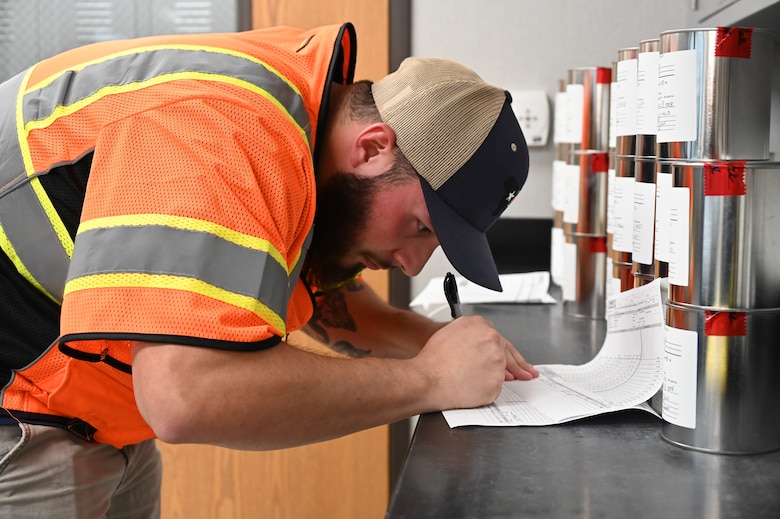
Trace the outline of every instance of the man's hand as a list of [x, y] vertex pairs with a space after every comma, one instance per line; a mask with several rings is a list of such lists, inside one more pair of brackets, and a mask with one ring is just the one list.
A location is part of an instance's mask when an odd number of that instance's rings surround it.
[[415, 360], [433, 380], [432, 404], [437, 409], [471, 408], [490, 404], [499, 396], [504, 380], [520, 379], [527, 380], [539, 374], [494, 327], [488, 320], [478, 316], [470, 316], [456, 319], [435, 333], [430, 339]]
[[530, 380], [539, 376], [539, 373], [532, 364], [526, 361], [516, 348], [509, 341], [502, 337], [504, 345], [504, 349], [506, 357], [506, 368], [505, 381], [518, 380]]

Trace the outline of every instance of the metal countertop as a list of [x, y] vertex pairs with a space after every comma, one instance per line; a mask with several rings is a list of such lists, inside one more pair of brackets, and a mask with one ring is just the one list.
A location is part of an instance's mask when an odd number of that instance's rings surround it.
[[[541, 427], [463, 427], [450, 429], [441, 413], [421, 415], [386, 515], [387, 519], [548, 517], [553, 518], [697, 518], [716, 519], [780, 517], [780, 451], [755, 455], [728, 455], [699, 452], [667, 443], [661, 436], [661, 420], [643, 411], [623, 411], [553, 426]], [[464, 314], [484, 314], [533, 364], [583, 364], [598, 352], [606, 332], [606, 321], [582, 319], [564, 315], [560, 303], [553, 305], [492, 305], [464, 306]]]

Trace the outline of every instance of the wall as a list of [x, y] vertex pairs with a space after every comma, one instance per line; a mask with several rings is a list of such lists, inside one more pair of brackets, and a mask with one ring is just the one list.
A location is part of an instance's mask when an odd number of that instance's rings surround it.
[[[412, 56], [438, 56], [457, 60], [475, 69], [485, 80], [512, 90], [546, 90], [551, 107], [560, 80], [565, 78], [566, 69], [584, 66], [609, 66], [615, 61], [618, 49], [635, 46], [642, 40], [657, 37], [662, 31], [689, 27], [689, 0], [556, 0], [552, 2], [533, 0], [412, 0], [411, 41]], [[550, 175], [554, 153], [551, 136], [546, 146], [531, 148], [531, 168], [526, 186], [504, 215], [510, 218], [551, 218], [550, 197]], [[422, 273], [412, 280], [411, 291], [412, 296], [419, 292], [431, 277], [440, 276], [451, 267], [439, 248]]]

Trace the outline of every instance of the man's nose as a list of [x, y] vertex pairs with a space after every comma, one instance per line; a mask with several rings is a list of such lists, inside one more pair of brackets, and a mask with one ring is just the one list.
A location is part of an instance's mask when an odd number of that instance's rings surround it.
[[433, 239], [422, 243], [417, 243], [413, 246], [396, 250], [393, 254], [393, 258], [396, 265], [408, 276], [415, 276], [422, 270], [434, 251], [439, 245], [438, 240]]

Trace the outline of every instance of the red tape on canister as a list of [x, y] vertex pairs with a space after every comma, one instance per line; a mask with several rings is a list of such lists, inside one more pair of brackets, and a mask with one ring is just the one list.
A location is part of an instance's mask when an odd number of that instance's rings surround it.
[[609, 167], [609, 153], [594, 153], [590, 155], [590, 173], [604, 173], [608, 171]]
[[753, 28], [718, 27], [717, 38], [715, 48], [715, 56], [718, 57], [751, 59], [752, 38]]
[[597, 67], [596, 74], [596, 84], [611, 84], [611, 76], [612, 72], [611, 68], [603, 67]]
[[593, 237], [589, 239], [590, 249], [591, 254], [602, 253], [607, 253], [607, 246], [606, 237]]
[[714, 311], [707, 310], [705, 313], [704, 331], [706, 336], [747, 336], [747, 330], [746, 313], [742, 312]]
[[731, 161], [727, 162], [708, 163], [704, 165], [704, 196], [740, 196], [746, 194], [745, 175], [745, 161]]

